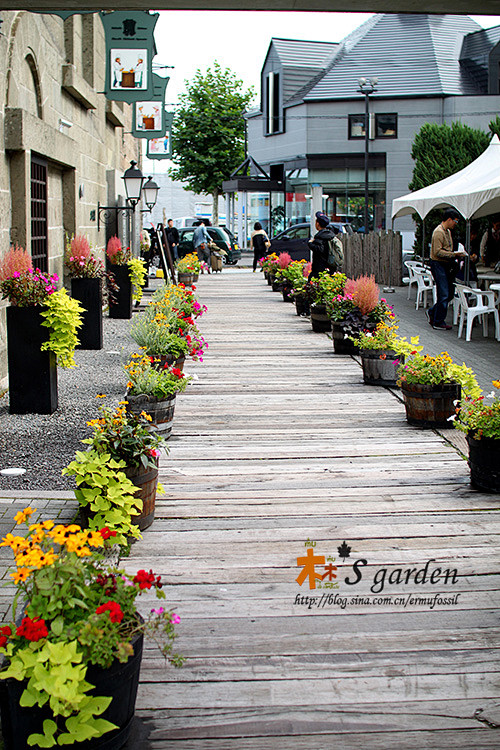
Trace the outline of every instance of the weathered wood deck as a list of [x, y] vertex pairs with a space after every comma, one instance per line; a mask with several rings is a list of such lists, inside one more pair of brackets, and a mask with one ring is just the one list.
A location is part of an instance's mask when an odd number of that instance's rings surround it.
[[[199, 280], [198, 293], [210, 310], [200, 323], [210, 347], [203, 363], [187, 369], [200, 375], [187, 394], [178, 398], [169, 456], [160, 463], [166, 498], [157, 501], [156, 520], [125, 562], [126, 568], [151, 567], [166, 578], [167, 599], [180, 613], [178, 648], [189, 658], [181, 670], [166, 669], [152, 646], [146, 649], [137, 703], [142, 725], [129, 747], [174, 750], [398, 750], [427, 748], [481, 750], [500, 748], [499, 620], [498, 605], [500, 515], [498, 497], [470, 491], [467, 463], [438, 434], [406, 426], [403, 406], [390, 391], [362, 385], [359, 365], [352, 358], [334, 355], [328, 337], [312, 333], [309, 320], [295, 317], [295, 308], [270, 291], [260, 274], [226, 272]], [[379, 569], [421, 569], [431, 559], [431, 567], [457, 569], [460, 582], [388, 585], [379, 593], [369, 590]], [[307, 539], [316, 542], [314, 554], [334, 557], [340, 588], [309, 590], [307, 581], [299, 587], [297, 557], [305, 555]], [[448, 599], [459, 593], [457, 604], [399, 603], [397, 597], [433, 597], [436, 593]], [[350, 587], [344, 579], [354, 580], [352, 560], [366, 559], [362, 581]], [[338, 596], [311, 606], [297, 603], [297, 596]], [[345, 540], [353, 550], [344, 563], [336, 548]]]

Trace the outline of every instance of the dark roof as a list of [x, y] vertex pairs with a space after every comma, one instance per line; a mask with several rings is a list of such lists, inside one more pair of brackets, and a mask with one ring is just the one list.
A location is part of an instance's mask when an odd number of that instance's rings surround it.
[[467, 16], [416, 14], [377, 14], [369, 19], [351, 34], [343, 40], [326, 72], [310, 86], [308, 91], [301, 92], [305, 100], [318, 100], [361, 97], [357, 92], [359, 77], [378, 77], [377, 95], [381, 97], [411, 96], [462, 95], [480, 93], [472, 78], [460, 65], [459, 59], [465, 35], [480, 29], [479, 25]]
[[489, 29], [482, 29], [467, 35], [464, 40], [460, 57], [460, 63], [474, 81], [481, 93], [488, 93], [489, 65], [489, 55], [491, 51], [500, 41], [500, 25]]
[[281, 68], [283, 79], [283, 100], [285, 104], [296, 97], [297, 92], [307, 87], [318, 74], [324, 72], [339, 46], [339, 43], [272, 38], [266, 60], [278, 61]]

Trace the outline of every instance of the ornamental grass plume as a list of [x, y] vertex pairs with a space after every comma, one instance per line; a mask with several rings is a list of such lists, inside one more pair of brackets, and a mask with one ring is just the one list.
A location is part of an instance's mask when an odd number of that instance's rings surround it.
[[290, 254], [286, 252], [283, 252], [279, 254], [278, 259], [278, 266], [280, 269], [284, 269], [288, 267], [288, 266], [292, 261]]
[[345, 295], [351, 295], [356, 307], [358, 307], [362, 314], [366, 315], [372, 311], [377, 305], [379, 301], [379, 289], [376, 283], [373, 275], [369, 276], [363, 275], [354, 280], [348, 279], [345, 286]]
[[17, 275], [26, 273], [30, 270], [33, 270], [32, 259], [28, 251], [16, 244], [15, 246], [11, 246], [7, 252], [6, 252], [0, 260], [0, 281], [6, 280], [12, 278], [16, 273]]
[[72, 256], [77, 256], [83, 260], [89, 257], [91, 253], [90, 245], [88, 239], [83, 235], [76, 235], [71, 238], [70, 242], [69, 251]]
[[306, 279], [308, 278], [312, 268], [312, 264], [310, 261], [304, 265], [302, 271], [303, 275]]
[[112, 264], [119, 265], [123, 265], [127, 264], [131, 257], [130, 248], [124, 249], [123, 248], [121, 241], [117, 236], [112, 236], [107, 243], [106, 251], [108, 259]]

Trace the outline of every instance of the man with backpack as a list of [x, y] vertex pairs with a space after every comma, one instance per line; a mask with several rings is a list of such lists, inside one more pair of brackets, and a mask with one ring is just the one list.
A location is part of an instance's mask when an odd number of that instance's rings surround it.
[[327, 215], [319, 211], [315, 213], [316, 220], [315, 224], [317, 232], [308, 244], [312, 252], [312, 265], [309, 279], [319, 276], [320, 273], [326, 271], [334, 273], [342, 270], [343, 262], [343, 250], [341, 241], [336, 235], [339, 230], [335, 227], [329, 227], [330, 221]]

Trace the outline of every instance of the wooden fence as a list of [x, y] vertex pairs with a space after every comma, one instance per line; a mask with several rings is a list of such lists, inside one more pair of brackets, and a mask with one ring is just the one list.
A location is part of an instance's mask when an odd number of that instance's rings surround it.
[[374, 275], [377, 283], [382, 284], [399, 286], [402, 282], [402, 235], [398, 232], [388, 231], [371, 232], [367, 235], [356, 233], [352, 235], [341, 235], [344, 248], [344, 272], [348, 277], [355, 278], [361, 275]]

